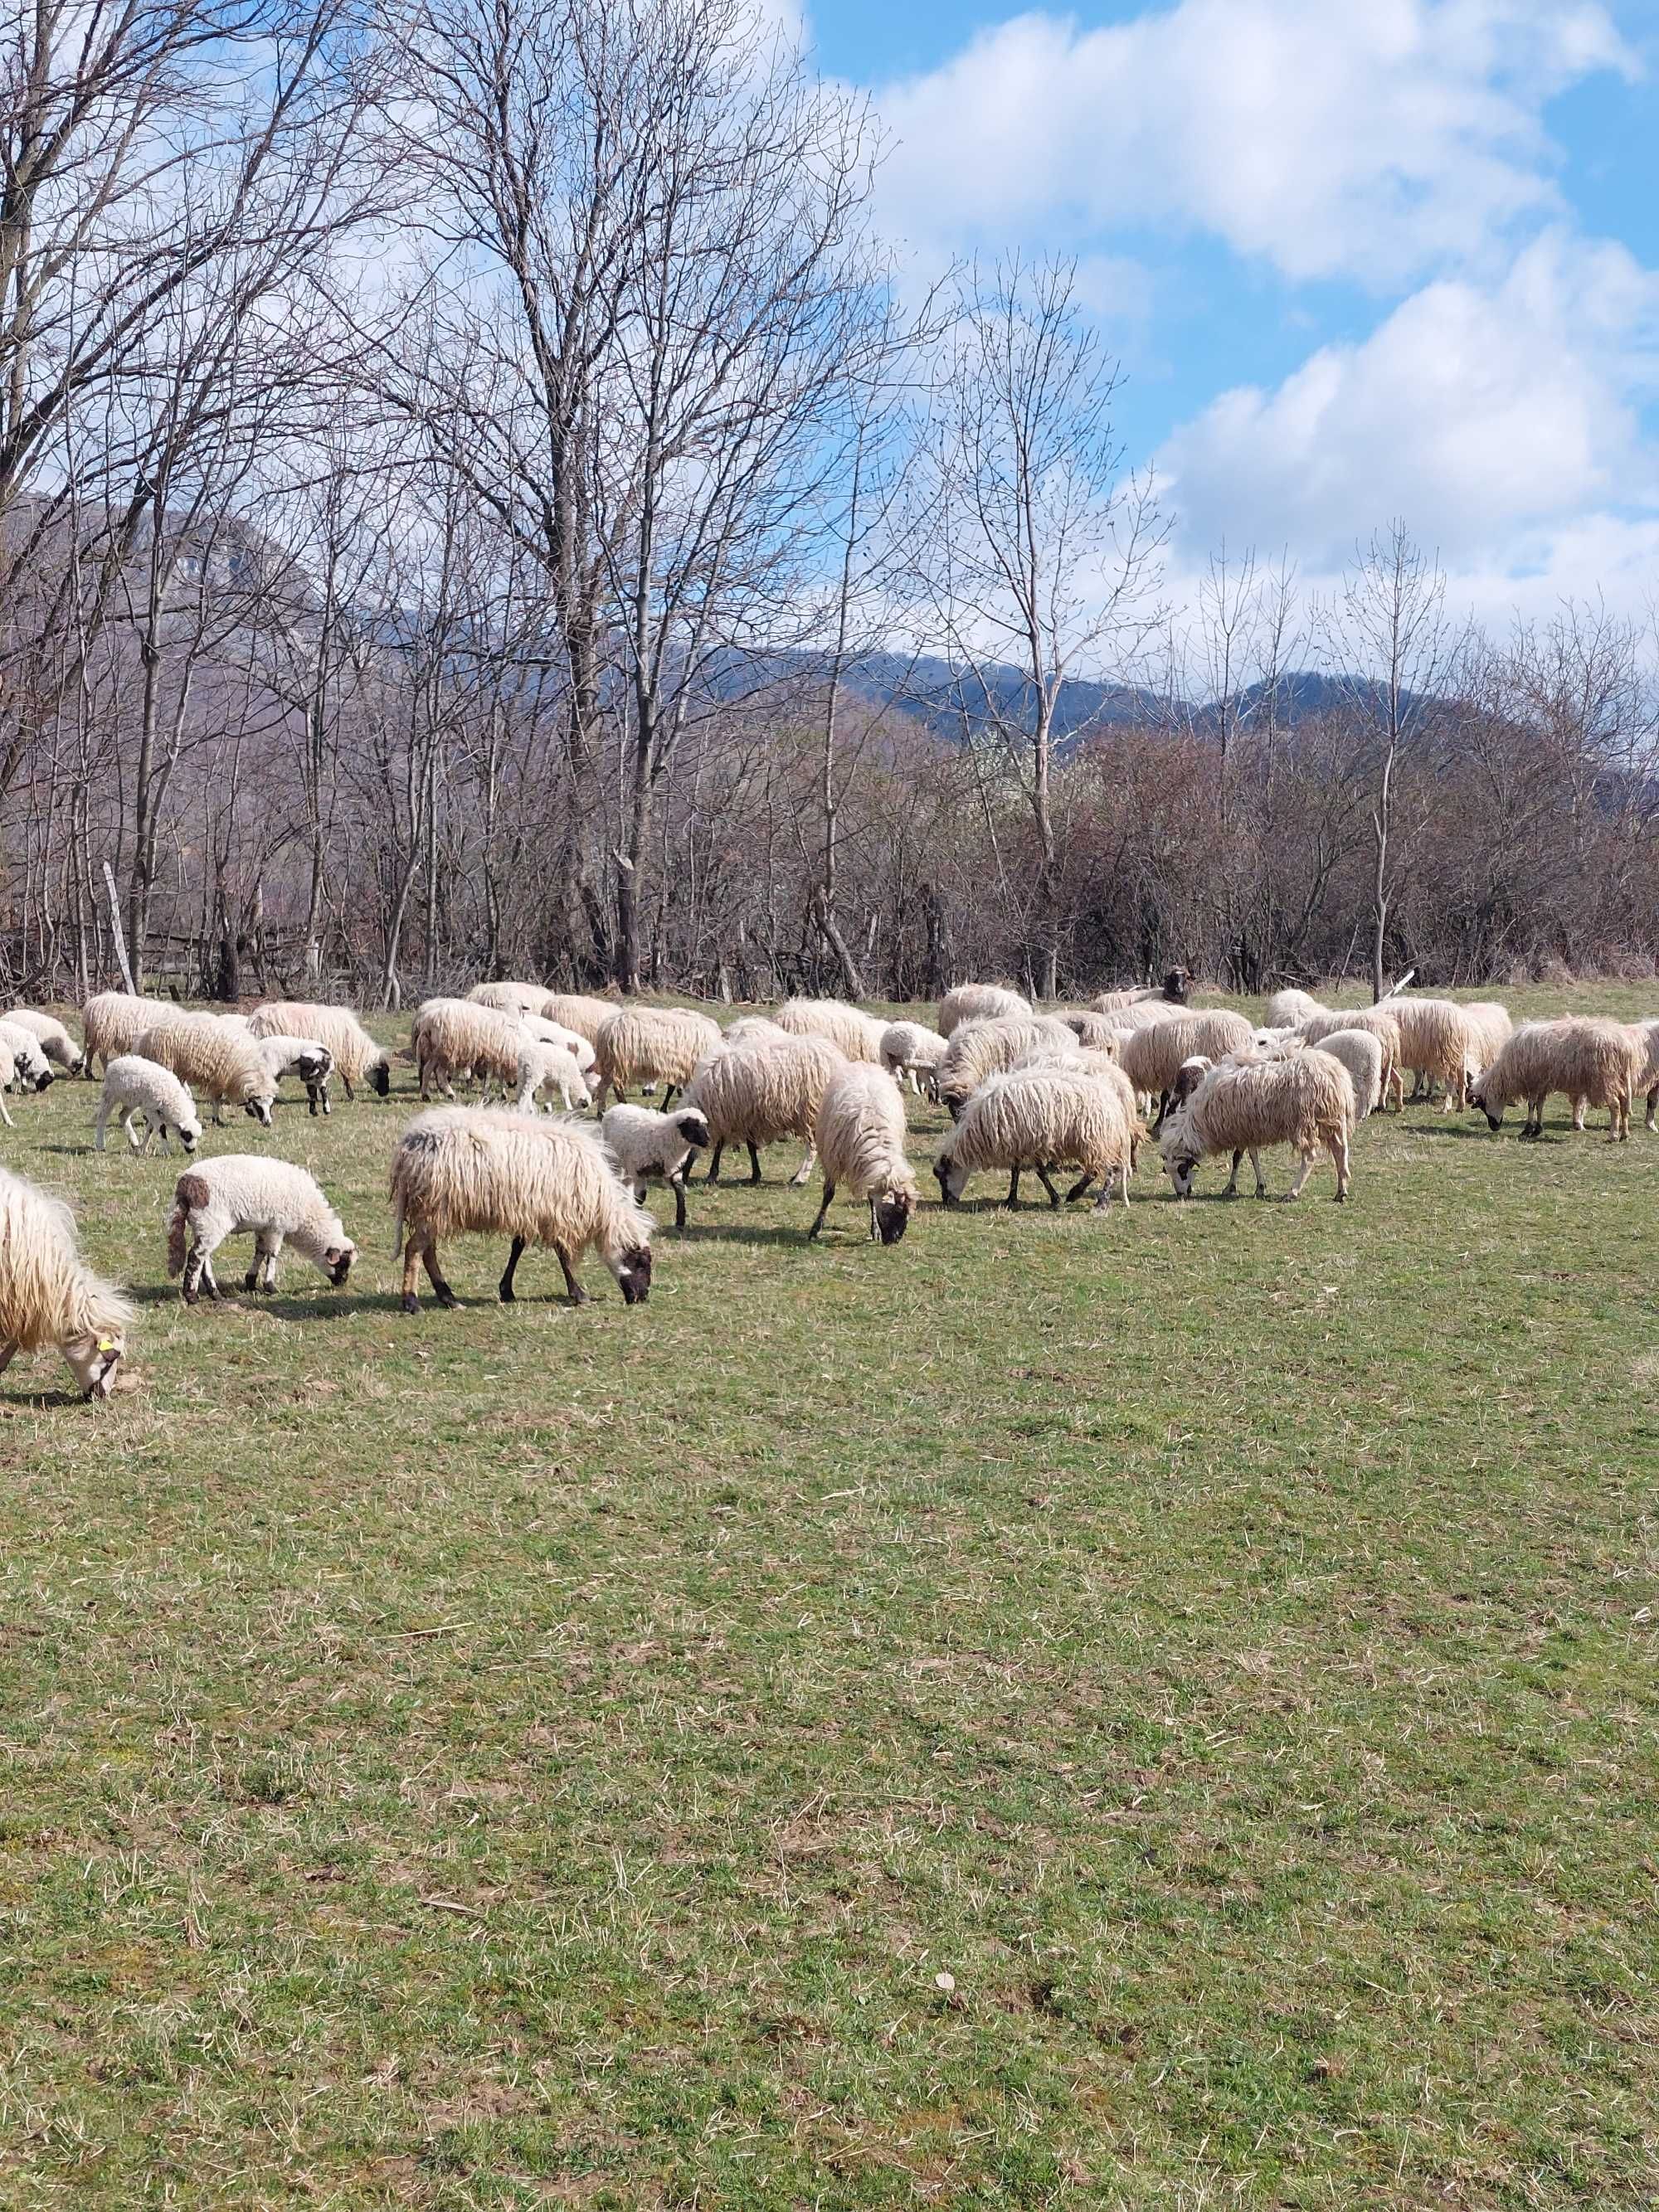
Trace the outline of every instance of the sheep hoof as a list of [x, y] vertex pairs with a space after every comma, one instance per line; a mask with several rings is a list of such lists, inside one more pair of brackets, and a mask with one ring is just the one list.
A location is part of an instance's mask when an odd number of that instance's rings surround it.
[[500, 1303], [507, 1304], [516, 1303], [516, 1293], [510, 1285], [504, 1281], [498, 1285], [498, 1296]]
[[245, 1275], [243, 1285], [245, 1291], [251, 1293], [257, 1291], [259, 1286], [255, 1273], [251, 1271]]
[[455, 1309], [460, 1302], [447, 1284], [436, 1287], [434, 1295], [441, 1308], [447, 1310]]
[[401, 1300], [401, 1310], [407, 1315], [414, 1315], [419, 1312], [419, 1302], [414, 1292], [404, 1292]]

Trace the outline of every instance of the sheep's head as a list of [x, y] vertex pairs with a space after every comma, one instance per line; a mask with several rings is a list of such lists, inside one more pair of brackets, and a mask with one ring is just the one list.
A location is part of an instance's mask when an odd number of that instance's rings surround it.
[[[185, 1154], [193, 1154], [202, 1134], [200, 1122], [192, 1121], [172, 1125], [172, 1133], [177, 1134]], [[159, 1133], [164, 1139], [169, 1133], [169, 1125], [163, 1121]]]
[[890, 1190], [878, 1200], [875, 1210], [876, 1225], [881, 1243], [887, 1247], [896, 1243], [903, 1237], [916, 1202], [915, 1194], [909, 1191]]
[[390, 1085], [390, 1072], [389, 1064], [384, 1058], [375, 1063], [369, 1072], [368, 1079], [369, 1086], [378, 1096], [384, 1097], [388, 1095]]
[[674, 1124], [682, 1139], [694, 1150], [708, 1147], [711, 1142], [711, 1133], [705, 1115], [699, 1109], [685, 1109], [676, 1113], [673, 1117]]
[[86, 1401], [104, 1400], [111, 1395], [119, 1363], [125, 1352], [125, 1333], [117, 1329], [100, 1333], [94, 1331], [66, 1340], [61, 1347]]
[[1202, 1055], [1194, 1055], [1182, 1063], [1170, 1090], [1170, 1098], [1173, 1105], [1180, 1105], [1188, 1099], [1213, 1067], [1212, 1060]]
[[308, 1085], [321, 1081], [331, 1073], [333, 1063], [332, 1054], [325, 1048], [319, 1047], [302, 1052], [298, 1060], [297, 1071], [301, 1080]]
[[337, 1289], [344, 1286], [356, 1254], [356, 1248], [349, 1242], [343, 1245], [327, 1248], [323, 1255], [321, 1264], [323, 1271], [327, 1276], [331, 1286]]
[[274, 1101], [274, 1093], [257, 1093], [245, 1101], [245, 1110], [249, 1116], [256, 1120], [263, 1128], [270, 1128], [272, 1120], [271, 1110]]
[[1495, 1133], [1502, 1127], [1504, 1108], [1500, 1104], [1495, 1110], [1489, 1103], [1485, 1079], [1481, 1078], [1471, 1084], [1468, 1090], [1468, 1102], [1471, 1107], [1483, 1113], [1491, 1130]]
[[629, 1305], [644, 1303], [648, 1298], [652, 1272], [652, 1255], [648, 1245], [640, 1244], [625, 1250], [615, 1273], [625, 1303]]
[[953, 1206], [958, 1203], [967, 1179], [967, 1171], [957, 1160], [947, 1145], [934, 1158], [934, 1173], [939, 1185], [942, 1202], [947, 1206]]
[[1178, 1200], [1191, 1197], [1195, 1170], [1201, 1158], [1201, 1151], [1188, 1115], [1178, 1113], [1166, 1126], [1161, 1147], [1164, 1164]]
[[1167, 973], [1164, 985], [1164, 995], [1166, 1000], [1178, 1003], [1187, 1003], [1192, 981], [1191, 972], [1183, 967], [1175, 967]]

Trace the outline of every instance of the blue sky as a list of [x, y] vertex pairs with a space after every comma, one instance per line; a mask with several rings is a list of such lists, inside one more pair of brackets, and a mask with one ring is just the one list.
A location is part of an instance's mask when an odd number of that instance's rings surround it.
[[1118, 0], [1064, 12], [916, 0], [809, 0], [805, 32], [825, 72], [870, 88], [894, 143], [879, 186], [884, 224], [922, 267], [1019, 246], [1070, 251], [1127, 372], [1120, 424], [1134, 461], [1155, 464], [1179, 520], [1171, 556], [1176, 581], [1218, 540], [1291, 553], [1313, 583], [1337, 570], [1355, 539], [1398, 514], [1441, 556], [1461, 598], [1493, 617], [1597, 592], [1633, 612], [1659, 596], [1659, 0]]

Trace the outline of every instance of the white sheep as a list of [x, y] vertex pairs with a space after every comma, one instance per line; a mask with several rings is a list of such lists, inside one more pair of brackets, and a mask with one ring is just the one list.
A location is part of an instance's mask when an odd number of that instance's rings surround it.
[[[202, 1125], [189, 1089], [171, 1070], [137, 1054], [119, 1054], [106, 1062], [95, 1128], [94, 1148], [100, 1152], [106, 1150], [106, 1128], [112, 1115], [117, 1116], [131, 1148], [142, 1153], [148, 1151], [152, 1136], [159, 1136], [163, 1151], [168, 1148], [169, 1133], [177, 1133], [185, 1153], [193, 1153], [202, 1136]], [[144, 1125], [142, 1140], [136, 1133], [134, 1123], [141, 1119]]]
[[18, 1352], [54, 1344], [67, 1362], [86, 1401], [110, 1395], [134, 1314], [118, 1292], [86, 1267], [78, 1252], [74, 1218], [68, 1206], [7, 1170], [0, 1169], [0, 1372], [3, 1372]]
[[1029, 1000], [1009, 987], [971, 982], [953, 987], [939, 1003], [938, 1030], [948, 1040], [961, 1025], [971, 1020], [994, 1018], [1030, 1018], [1034, 1011]]
[[351, 1009], [315, 1003], [276, 1000], [261, 1005], [249, 1019], [255, 1036], [285, 1035], [314, 1039], [330, 1050], [349, 1101], [355, 1098], [356, 1085], [362, 1085], [384, 1098], [390, 1090], [390, 1055], [375, 1042]]
[[1646, 1066], [1645, 1048], [1628, 1026], [1606, 1018], [1570, 1017], [1525, 1024], [1511, 1036], [1475, 1084], [1470, 1103], [1483, 1111], [1492, 1130], [1499, 1128], [1508, 1104], [1521, 1099], [1528, 1105], [1522, 1137], [1541, 1137], [1545, 1102], [1553, 1093], [1563, 1093], [1572, 1103], [1574, 1129], [1583, 1130], [1585, 1105], [1607, 1108], [1609, 1113], [1608, 1142], [1628, 1138], [1631, 1106]]
[[583, 1111], [592, 1101], [590, 1082], [572, 1053], [564, 1046], [526, 1036], [520, 1043], [515, 1072], [515, 1111], [534, 1113], [539, 1091], [556, 1091], [565, 1113]]
[[167, 1232], [167, 1265], [169, 1279], [182, 1275], [181, 1294], [187, 1305], [197, 1303], [203, 1285], [216, 1301], [221, 1295], [211, 1264], [214, 1253], [228, 1237], [246, 1233], [254, 1236], [253, 1262], [243, 1281], [246, 1291], [275, 1291], [278, 1256], [286, 1241], [339, 1289], [346, 1281], [357, 1249], [347, 1236], [338, 1215], [312, 1175], [293, 1164], [261, 1156], [221, 1155], [198, 1163], [179, 1176]]
[[1631, 1025], [1638, 1041], [1643, 1058], [1643, 1067], [1637, 1084], [1638, 1095], [1646, 1093], [1645, 1127], [1649, 1132], [1656, 1132], [1656, 1109], [1659, 1109], [1659, 1018], [1646, 1018]]
[[1340, 1061], [1347, 1070], [1355, 1092], [1357, 1121], [1363, 1121], [1377, 1108], [1382, 1098], [1386, 1061], [1384, 1042], [1373, 1030], [1352, 1026], [1322, 1035], [1316, 1046]]
[[1050, 1017], [1030, 1016], [971, 1018], [959, 1024], [950, 1038], [938, 1075], [939, 1097], [955, 1120], [970, 1096], [989, 1075], [1007, 1072], [1021, 1058], [1042, 1048], [1062, 1054], [1076, 1049], [1079, 1040], [1066, 1023]]
[[842, 1000], [792, 997], [779, 1008], [775, 1018], [778, 1026], [791, 1035], [826, 1037], [848, 1060], [881, 1065], [881, 1043], [886, 1024]]
[[629, 1183], [635, 1202], [643, 1202], [648, 1182], [660, 1179], [674, 1191], [677, 1230], [686, 1226], [685, 1177], [696, 1152], [710, 1144], [710, 1130], [702, 1112], [687, 1104], [668, 1112], [623, 1102], [610, 1107], [599, 1125], [602, 1140], [624, 1180]]
[[516, 1014], [529, 1012], [541, 1015], [550, 994], [545, 986], [509, 980], [481, 983], [471, 988], [465, 995], [469, 1001], [498, 1011]]
[[723, 1151], [728, 1143], [744, 1142], [750, 1154], [752, 1184], [761, 1182], [759, 1147], [791, 1136], [808, 1146], [806, 1155], [790, 1182], [793, 1188], [805, 1183], [814, 1164], [816, 1119], [827, 1085], [847, 1062], [836, 1046], [823, 1036], [785, 1035], [775, 1040], [750, 1037], [738, 1043], [724, 1043], [702, 1061], [686, 1090], [684, 1102], [703, 1112], [711, 1134], [712, 1149], [708, 1181], [717, 1182]]
[[1098, 994], [1091, 1003], [1092, 1011], [1108, 1012], [1161, 1004], [1183, 1007], [1188, 1002], [1192, 980], [1190, 970], [1176, 966], [1167, 972], [1162, 985], [1137, 987]]
[[191, 1014], [144, 1032], [135, 1047], [139, 1056], [165, 1066], [214, 1103], [214, 1122], [222, 1125], [226, 1103], [240, 1105], [263, 1127], [270, 1128], [276, 1085], [260, 1052], [258, 1041], [206, 1014]]
[[530, 1012], [518, 1016], [520, 1029], [526, 1036], [537, 1042], [562, 1046], [568, 1051], [585, 1074], [595, 1068], [597, 1057], [596, 1048], [586, 1035], [565, 1025]]
[[1268, 1000], [1262, 1026], [1279, 1030], [1294, 1027], [1304, 1020], [1332, 1011], [1316, 999], [1300, 988], [1288, 988], [1276, 993]]
[[1182, 1011], [1164, 1020], [1136, 1030], [1123, 1038], [1120, 1054], [1121, 1066], [1133, 1088], [1152, 1103], [1154, 1132], [1160, 1126], [1177, 1073], [1184, 1061], [1197, 1054], [1218, 1060], [1250, 1046], [1254, 1027], [1243, 1016], [1226, 1010]]
[[7, 1020], [0, 1020], [0, 1118], [9, 1128], [15, 1126], [4, 1101], [3, 1092], [15, 1084], [39, 1092], [49, 1088], [54, 1079], [39, 1039], [32, 1032]]
[[1428, 1095], [1440, 1086], [1446, 1108], [1461, 1108], [1466, 1102], [1473, 1030], [1465, 1010], [1455, 1001], [1443, 999], [1391, 994], [1372, 1012], [1390, 1013], [1398, 1024], [1401, 1039], [1400, 1066], [1423, 1079]]
[[915, 1022], [903, 1021], [888, 1024], [883, 1031], [881, 1044], [881, 1066], [894, 1078], [907, 1078], [913, 1093], [926, 1088], [928, 1096], [937, 1102], [939, 1070], [948, 1048], [948, 1040], [938, 1031]]
[[621, 1010], [620, 1001], [578, 994], [550, 992], [540, 1007], [536, 1010], [544, 1018], [580, 1034], [597, 1048], [599, 1033], [607, 1021]]
[[917, 1202], [915, 1176], [905, 1152], [906, 1121], [902, 1095], [890, 1073], [868, 1065], [848, 1063], [836, 1071], [823, 1091], [815, 1124], [815, 1145], [823, 1175], [823, 1200], [807, 1240], [817, 1237], [838, 1188], [847, 1187], [854, 1198], [867, 1200], [871, 1238], [889, 1246], [902, 1239]]
[[1301, 1166], [1286, 1196], [1298, 1199], [1322, 1145], [1329, 1152], [1337, 1170], [1337, 1199], [1346, 1200], [1350, 1184], [1349, 1144], [1358, 1112], [1352, 1084], [1346, 1066], [1318, 1047], [1310, 1046], [1284, 1058], [1223, 1062], [1207, 1072], [1191, 1095], [1170, 1114], [1163, 1136], [1163, 1157], [1178, 1200], [1190, 1198], [1196, 1166], [1202, 1158], [1224, 1151], [1232, 1154], [1232, 1171], [1223, 1195], [1236, 1196], [1238, 1164], [1248, 1152], [1255, 1172], [1257, 1198], [1267, 1195], [1258, 1155], [1273, 1146], [1289, 1143], [1300, 1155]]
[[87, 1054], [59, 1019], [47, 1013], [30, 1007], [14, 1007], [6, 1011], [3, 1018], [9, 1023], [25, 1029], [36, 1036], [46, 1058], [71, 1075], [84, 1072]]
[[1020, 1173], [1034, 1167], [1054, 1207], [1063, 1202], [1048, 1170], [1063, 1164], [1081, 1170], [1066, 1201], [1080, 1197], [1097, 1179], [1103, 1185], [1095, 1210], [1104, 1209], [1117, 1186], [1126, 1205], [1141, 1126], [1118, 1090], [1091, 1073], [1057, 1063], [989, 1076], [969, 1098], [956, 1125], [940, 1141], [933, 1166], [945, 1204], [957, 1205], [970, 1176], [980, 1170], [1006, 1169], [1011, 1177], [1006, 1204], [1018, 1206]]
[[504, 1091], [516, 1081], [521, 1049], [526, 1039], [517, 1016], [465, 1000], [436, 996], [420, 1004], [411, 1021], [410, 1050], [419, 1073], [420, 1096], [427, 1099], [434, 1085], [453, 1100], [455, 1076], [482, 1078], [486, 1101], [492, 1084], [499, 1084]]
[[165, 1002], [112, 990], [95, 994], [86, 1001], [82, 1012], [87, 1073], [94, 1073], [93, 1062], [133, 1051], [143, 1033], [186, 1011]]
[[620, 1099], [635, 1083], [650, 1092], [659, 1083], [665, 1085], [663, 1103], [665, 1107], [676, 1090], [688, 1085], [699, 1062], [720, 1044], [722, 1036], [715, 1021], [690, 1009], [630, 1006], [611, 1012], [597, 1038], [596, 1103], [603, 1109], [608, 1092], [613, 1091]]
[[570, 1299], [578, 1305], [586, 1299], [572, 1264], [585, 1250], [597, 1246], [629, 1305], [647, 1298], [652, 1274], [650, 1237], [653, 1224], [618, 1176], [596, 1131], [569, 1121], [483, 1109], [440, 1108], [422, 1114], [404, 1127], [390, 1174], [398, 1249], [403, 1255], [403, 1308], [416, 1311], [416, 1266], [423, 1261], [439, 1304], [448, 1309], [459, 1303], [439, 1267], [438, 1240], [463, 1233], [506, 1234], [512, 1239], [508, 1261], [497, 1290], [502, 1303], [514, 1302], [515, 1267], [529, 1243], [550, 1247], [559, 1260]]
[[1382, 1054], [1379, 1103], [1385, 1105], [1391, 1100], [1402, 1109], [1405, 1103], [1402, 1070], [1404, 1047], [1402, 1029], [1397, 1011], [1401, 1001], [1392, 997], [1363, 1008], [1322, 1012], [1300, 1019], [1295, 1033], [1304, 1042], [1323, 1046], [1328, 1037], [1338, 1033], [1358, 1031], [1375, 1036]]

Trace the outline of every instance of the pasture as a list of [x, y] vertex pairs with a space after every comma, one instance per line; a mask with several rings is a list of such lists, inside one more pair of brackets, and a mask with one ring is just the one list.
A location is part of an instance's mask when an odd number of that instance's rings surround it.
[[[1422, 1106], [1361, 1127], [1346, 1208], [1322, 1164], [1299, 1207], [1200, 1198], [1177, 1208], [1152, 1154], [1127, 1213], [995, 1209], [1002, 1179], [981, 1178], [959, 1213], [925, 1202], [902, 1244], [873, 1247], [852, 1203], [807, 1247], [817, 1188], [788, 1189], [797, 1154], [771, 1151], [764, 1187], [696, 1185], [688, 1235], [660, 1230], [650, 1304], [627, 1311], [596, 1258], [573, 1311], [550, 1255], [527, 1255], [514, 1309], [496, 1304], [497, 1245], [446, 1250], [461, 1310], [399, 1313], [384, 1180], [413, 1083], [400, 1066], [391, 1098], [209, 1129], [204, 1152], [272, 1148], [320, 1176], [362, 1250], [343, 1294], [286, 1255], [277, 1296], [185, 1310], [161, 1267], [173, 1158], [93, 1154], [94, 1084], [14, 1101], [5, 1162], [73, 1200], [89, 1258], [136, 1290], [131, 1387], [100, 1410], [76, 1402], [53, 1357], [21, 1358], [0, 1382], [0, 1642], [7, 1782], [0, 1808], [0, 2203], [38, 2207], [801, 2208], [1638, 2206], [1659, 2195], [1653, 1543], [1659, 1487], [1659, 1137], [1571, 1138], [1559, 1099], [1540, 1145]], [[1516, 1012], [1656, 1012], [1650, 988], [1504, 992]], [[943, 1120], [913, 1116], [921, 1158]]]

